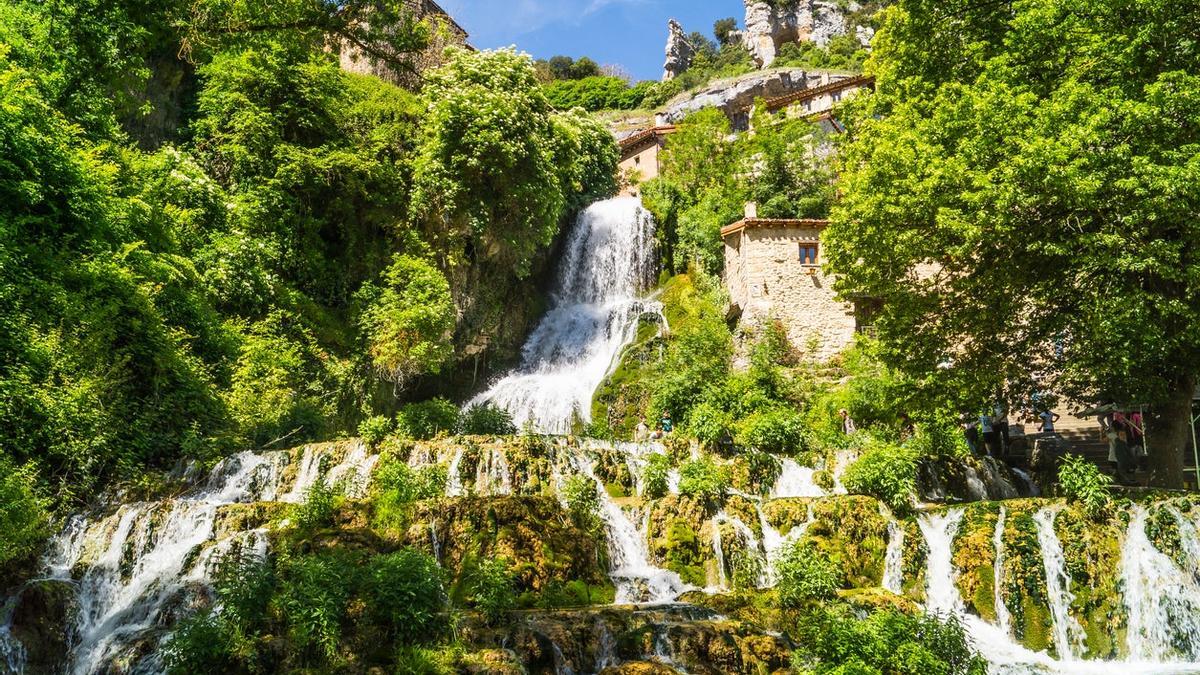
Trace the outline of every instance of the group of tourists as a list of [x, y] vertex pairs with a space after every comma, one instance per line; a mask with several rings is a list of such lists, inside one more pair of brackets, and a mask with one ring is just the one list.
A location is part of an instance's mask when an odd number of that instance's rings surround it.
[[[978, 455], [985, 454], [1003, 460], [1007, 459], [1009, 449], [1012, 445], [1012, 437], [1007, 408], [1001, 404], [997, 404], [977, 415], [967, 415], [962, 422], [965, 439], [972, 454]], [[1051, 418], [1049, 422], [1051, 429], [1056, 418]]]
[[664, 411], [661, 417], [658, 421], [655, 429], [651, 430], [647, 424], [645, 417], [639, 417], [639, 422], [635, 429], [634, 438], [635, 442], [644, 442], [648, 440], [660, 440], [673, 433], [673, 422], [669, 411]]

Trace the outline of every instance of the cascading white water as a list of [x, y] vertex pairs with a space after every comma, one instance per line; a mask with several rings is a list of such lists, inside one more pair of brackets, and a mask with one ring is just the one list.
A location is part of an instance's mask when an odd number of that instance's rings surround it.
[[718, 576], [716, 589], [706, 589], [706, 591], [711, 590], [727, 590], [729, 587], [725, 569], [726, 565], [723, 546], [722, 536], [720, 530], [720, 522], [714, 519], [714, 521], [711, 525], [712, 533], [712, 545], [717, 573]]
[[1004, 596], [1004, 535], [1006, 524], [1006, 510], [1002, 505], [999, 510], [997, 521], [993, 535], [994, 558], [993, 569], [993, 602], [997, 627], [1006, 634], [1011, 634], [1011, 618]]
[[802, 466], [792, 459], [788, 458], [780, 458], [781, 471], [779, 476], [771, 490], [770, 496], [775, 499], [782, 498], [809, 498], [826, 496], [826, 492], [815, 483], [814, 476], [814, 469]]
[[887, 525], [888, 539], [885, 555], [885, 562], [883, 576], [881, 582], [883, 588], [898, 595], [902, 593], [903, 573], [903, 550], [905, 535], [904, 528], [889, 513], [889, 520]]
[[737, 534], [741, 541], [742, 549], [746, 554], [754, 557], [759, 563], [757, 576], [755, 580], [756, 586], [762, 588], [771, 584], [770, 566], [767, 553], [752, 530], [744, 521], [721, 510], [712, 519], [714, 551], [718, 568], [721, 588], [728, 588], [726, 573], [725, 569], [726, 563], [721, 544], [720, 525], [724, 523], [729, 524]]
[[1042, 557], [1049, 605], [1051, 612], [1056, 650], [1061, 660], [1073, 662], [1084, 650], [1086, 637], [1081, 625], [1070, 613], [1070, 606], [1074, 598], [1070, 590], [1071, 579], [1066, 569], [1065, 557], [1054, 526], [1057, 510], [1053, 508], [1046, 508], [1039, 511], [1034, 515]]
[[835, 464], [832, 470], [832, 476], [833, 487], [831, 493], [834, 495], [847, 495], [848, 491], [842, 482], [842, 478], [849, 467], [855, 460], [857, 456], [855, 452], [851, 450], [843, 450], [836, 453]]
[[454, 497], [465, 495], [465, 491], [462, 482], [460, 469], [465, 450], [464, 446], [460, 446], [455, 449], [454, 454], [448, 466], [448, 475], [445, 492], [447, 496]]
[[[953, 615], [961, 622], [976, 648], [989, 663], [991, 672], [1004, 674], [1121, 675], [1162, 675], [1200, 672], [1200, 664], [1151, 657], [1147, 660], [1135, 653], [1129, 661], [1061, 661], [1050, 658], [1047, 654], [1032, 652], [1014, 641], [1007, 632], [975, 615], [967, 612], [956, 585], [957, 571], [954, 566], [952, 545], [963, 516], [963, 510], [957, 508], [938, 513], [929, 513], [919, 516], [918, 523], [927, 546], [926, 577], [926, 611], [944, 616]], [[1157, 552], [1147, 541], [1127, 545], [1123, 559], [1148, 560], [1142, 554], [1151, 551]], [[1149, 568], [1132, 571], [1134, 576], [1145, 573], [1152, 578], [1162, 578], [1156, 568], [1162, 562], [1156, 559]], [[1143, 599], [1149, 589], [1143, 586], [1134, 586]], [[1175, 590], [1163, 588], [1159, 598]], [[1146, 616], [1153, 616], [1155, 612], [1149, 611]], [[1135, 512], [1135, 522], [1140, 516]]]
[[[307, 448], [291, 489], [284, 493], [281, 477], [292, 456], [287, 452], [243, 453], [226, 458], [213, 469], [205, 484], [176, 499], [125, 504], [113, 514], [93, 522], [77, 515], [52, 541], [42, 562], [45, 578], [77, 581], [78, 610], [72, 630], [72, 652], [68, 657], [70, 670], [81, 675], [104, 670], [107, 663], [160, 626], [166, 606], [186, 592], [189, 583], [207, 583], [213, 560], [236, 545], [254, 555], [266, 555], [266, 538], [263, 530], [235, 533], [218, 542], [215, 527], [218, 510], [228, 504], [292, 499], [293, 495], [301, 495], [322, 476], [306, 467], [332, 461], [338, 448], [326, 445]], [[368, 474], [376, 459], [352, 447], [335, 467], [338, 482], [353, 489]], [[333, 470], [323, 479], [330, 480]]]
[[653, 281], [655, 268], [653, 219], [636, 198], [617, 198], [595, 203], [580, 214], [567, 242], [550, 308], [524, 346], [521, 366], [468, 403], [468, 407], [489, 402], [510, 411], [518, 428], [530, 426], [543, 433], [569, 434], [576, 419], [589, 423], [592, 395], [618, 359], [621, 351], [636, 335], [639, 317], [648, 312], [661, 313], [661, 304], [639, 298]]
[[[1144, 507], [1135, 504], [1122, 552], [1121, 571], [1128, 617], [1127, 644], [1131, 657], [1156, 661], [1200, 660], [1200, 584], [1192, 570], [1184, 571], [1169, 557], [1158, 550], [1147, 536], [1146, 527], [1151, 513]], [[1194, 524], [1189, 531], [1181, 528], [1184, 551], [1189, 548], [1188, 538], [1195, 535]], [[1192, 547], [1200, 547], [1200, 543], [1193, 540]]]
[[602, 481], [595, 475], [591, 459], [581, 450], [575, 450], [569, 457], [570, 464], [576, 472], [594, 481], [600, 503], [600, 515], [606, 527], [606, 538], [610, 559], [610, 575], [616, 587], [615, 604], [656, 603], [673, 602], [678, 596], [693, 588], [683, 582], [676, 573], [656, 567], [650, 563], [645, 533], [637, 528], [623, 510], [608, 493]]

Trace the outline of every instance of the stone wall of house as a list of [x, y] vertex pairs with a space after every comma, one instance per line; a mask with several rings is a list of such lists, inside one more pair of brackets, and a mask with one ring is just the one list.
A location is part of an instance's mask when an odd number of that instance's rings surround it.
[[660, 169], [659, 164], [659, 157], [662, 147], [662, 139], [658, 139], [656, 142], [647, 144], [636, 153], [622, 159], [618, 166], [618, 175], [622, 177], [622, 183], [621, 196], [640, 196], [640, 185], [659, 176]]
[[769, 319], [778, 320], [785, 326], [790, 341], [807, 359], [826, 360], [836, 355], [853, 341], [856, 329], [855, 313], [852, 304], [837, 301], [833, 288], [833, 277], [824, 273], [819, 266], [804, 266], [800, 260], [800, 243], [819, 241], [822, 227], [749, 227], [725, 238], [726, 283], [732, 302], [741, 309], [741, 320], [744, 324], [755, 325]]
[[420, 86], [420, 73], [439, 66], [445, 62], [445, 50], [450, 46], [468, 47], [468, 35], [437, 3], [430, 0], [404, 0], [404, 5], [419, 18], [427, 21], [431, 28], [429, 45], [423, 51], [412, 58], [416, 73], [399, 70], [384, 62], [374, 62], [353, 45], [342, 45], [339, 52], [340, 67], [347, 72], [372, 75], [406, 88], [414, 89]]

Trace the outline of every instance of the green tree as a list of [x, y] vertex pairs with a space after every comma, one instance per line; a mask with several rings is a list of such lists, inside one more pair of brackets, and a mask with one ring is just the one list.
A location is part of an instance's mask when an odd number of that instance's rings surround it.
[[384, 275], [384, 285], [364, 311], [361, 321], [373, 366], [386, 378], [401, 385], [417, 375], [438, 374], [454, 352], [450, 339], [455, 325], [455, 312], [448, 282], [443, 274], [427, 262], [408, 256], [399, 256]]
[[722, 19], [718, 20], [714, 23], [713, 32], [719, 44], [723, 47], [734, 43], [733, 35], [737, 30], [737, 20], [732, 17]]
[[476, 258], [514, 267], [520, 276], [527, 275], [532, 257], [555, 238], [570, 196], [563, 193], [561, 167], [574, 163], [576, 158], [561, 153], [571, 144], [558, 142], [551, 107], [537, 81], [531, 58], [511, 50], [476, 52], [451, 49], [449, 63], [428, 75], [423, 94], [428, 110], [421, 143], [414, 165], [414, 204], [434, 247], [448, 251], [453, 263], [463, 259], [469, 251], [453, 248], [463, 239], [473, 240], [471, 251]]
[[1200, 77], [1194, 73], [1200, 7], [1156, 0], [1132, 12], [1121, 0], [1032, 0], [1014, 5], [904, 0], [889, 10], [868, 68], [877, 76], [878, 94], [863, 99], [842, 153], [841, 201], [828, 234], [830, 261], [843, 295], [877, 297], [885, 303], [878, 323], [886, 360], [909, 373], [922, 373], [928, 383], [957, 392], [964, 405], [976, 405], [1000, 392], [1013, 399], [1029, 389], [1058, 390], [1080, 399], [1096, 397], [1154, 405], [1147, 421], [1154, 485], [1182, 486], [1182, 458], [1200, 361], [1200, 258], [1196, 252], [1200, 203]]

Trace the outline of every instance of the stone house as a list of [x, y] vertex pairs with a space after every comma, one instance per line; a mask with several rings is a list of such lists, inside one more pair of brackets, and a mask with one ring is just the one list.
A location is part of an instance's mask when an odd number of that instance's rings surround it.
[[637, 132], [619, 141], [621, 155], [618, 167], [618, 173], [621, 178], [621, 196], [640, 196], [638, 185], [657, 177], [660, 172], [660, 155], [668, 136], [675, 131], [674, 125], [662, 125]]
[[372, 75], [406, 88], [417, 88], [420, 84], [420, 73], [439, 66], [445, 62], [444, 52], [450, 45], [473, 49], [468, 43], [469, 35], [442, 7], [432, 0], [404, 0], [404, 6], [418, 18], [430, 24], [431, 31], [429, 45], [419, 54], [414, 56], [413, 61], [416, 70], [416, 74], [398, 70], [383, 62], [374, 62], [353, 45], [342, 45], [338, 53], [340, 67], [347, 72]]
[[849, 345], [857, 332], [869, 330], [871, 302], [851, 303], [838, 301], [832, 288], [833, 278], [821, 269], [824, 262], [821, 237], [829, 221], [814, 219], [758, 219], [754, 205], [749, 204], [744, 219], [723, 228], [720, 232], [724, 242], [725, 269], [724, 280], [731, 299], [731, 316], [737, 316], [741, 325], [752, 326], [774, 319], [782, 323], [791, 342], [807, 359], [828, 360]]
[[764, 104], [767, 111], [773, 114], [793, 118], [799, 117], [814, 118], [831, 112], [837, 104], [852, 97], [865, 90], [874, 90], [874, 76], [868, 75], [847, 76], [826, 74], [824, 82], [802, 90], [771, 99], [766, 100]]

